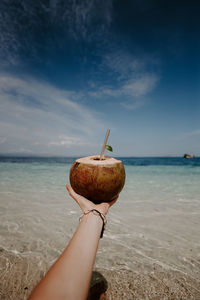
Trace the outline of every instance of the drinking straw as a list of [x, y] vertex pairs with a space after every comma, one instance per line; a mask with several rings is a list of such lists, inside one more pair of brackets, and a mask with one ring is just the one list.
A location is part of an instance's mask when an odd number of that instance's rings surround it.
[[103, 144], [101, 153], [100, 158], [101, 161], [104, 157], [104, 154], [107, 142], [109, 134], [110, 134], [110, 129], [107, 129], [106, 135], [104, 140], [104, 144]]

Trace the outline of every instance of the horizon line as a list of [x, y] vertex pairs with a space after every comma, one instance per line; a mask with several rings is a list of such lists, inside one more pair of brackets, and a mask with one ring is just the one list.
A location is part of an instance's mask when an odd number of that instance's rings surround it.
[[[47, 154], [29, 154], [13, 153], [9, 154], [5, 153], [0, 153], [0, 157], [6, 157], [11, 158], [15, 157], [24, 158], [72, 158], [83, 157], [92, 156], [90, 155], [65, 155]], [[134, 158], [157, 158], [155, 157], [162, 158], [181, 158], [185, 155], [172, 155], [168, 154], [170, 155], [115, 155], [117, 156], [113, 155], [112, 156], [113, 157]], [[193, 157], [197, 158], [200, 157], [200, 155], [196, 155]], [[111, 156], [111, 155], [107, 155], [107, 156]]]

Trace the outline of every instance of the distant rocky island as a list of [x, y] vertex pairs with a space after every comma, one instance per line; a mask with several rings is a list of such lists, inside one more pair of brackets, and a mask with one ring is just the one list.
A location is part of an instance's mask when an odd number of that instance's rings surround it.
[[185, 153], [183, 157], [189, 159], [190, 158], [194, 158], [195, 157], [194, 154], [189, 154]]

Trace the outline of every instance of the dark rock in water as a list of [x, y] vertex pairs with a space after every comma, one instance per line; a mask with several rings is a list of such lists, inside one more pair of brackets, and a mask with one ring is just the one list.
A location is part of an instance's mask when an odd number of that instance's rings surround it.
[[186, 154], [188, 153], [184, 154], [184, 156], [182, 157], [187, 158], [192, 158], [196, 157], [192, 154]]
[[104, 276], [100, 273], [96, 271], [94, 271], [92, 275], [92, 279], [91, 279], [89, 292], [87, 300], [99, 300], [100, 296], [104, 293], [105, 293], [108, 287], [108, 284]]

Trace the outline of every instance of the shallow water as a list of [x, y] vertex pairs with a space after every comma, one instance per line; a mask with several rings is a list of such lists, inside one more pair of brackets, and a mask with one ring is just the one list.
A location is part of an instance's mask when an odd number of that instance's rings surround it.
[[[188, 160], [180, 158], [122, 158], [126, 171], [126, 183], [118, 201], [108, 214], [108, 224], [104, 236], [100, 243], [96, 261], [96, 267], [111, 270], [130, 270], [140, 273], [146, 273], [153, 272], [158, 268], [164, 271], [176, 271], [193, 279], [200, 280], [200, 240], [199, 236], [200, 220], [200, 158]], [[37, 258], [38, 268], [45, 263], [49, 265], [57, 258], [71, 237], [77, 225], [80, 214], [80, 210], [76, 203], [67, 195], [64, 184], [68, 181], [69, 171], [73, 158], [0, 158], [0, 242], [1, 256], [5, 259], [7, 254], [22, 258]], [[9, 274], [3, 276], [5, 281]]]

